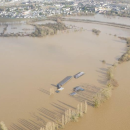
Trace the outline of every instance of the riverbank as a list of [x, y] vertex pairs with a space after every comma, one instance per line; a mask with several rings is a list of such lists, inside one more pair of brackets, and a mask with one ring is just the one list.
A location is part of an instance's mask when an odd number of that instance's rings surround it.
[[[114, 27], [130, 29], [130, 19], [125, 19], [125, 25], [123, 22], [123, 18], [120, 18], [120, 20], [116, 17], [105, 17], [102, 15], [96, 15], [94, 16], [72, 16], [64, 18], [58, 17], [50, 17], [42, 21], [41, 19], [37, 20], [39, 19], [32, 20], [25, 23], [23, 21], [18, 24], [26, 25], [26, 28], [24, 28], [18, 32], [16, 34], [14, 30], [15, 29], [10, 29], [10, 31], [5, 33], [6, 34], [2, 33], [1, 28], [0, 30], [1, 34], [0, 36], [3, 37], [26, 37], [24, 36], [31, 37], [40, 37], [48, 35], [52, 35], [56, 33], [54, 32], [60, 31], [64, 31], [69, 32], [68, 28], [64, 26], [63, 28], [59, 27], [57, 20], [58, 18], [61, 22], [63, 24], [62, 22], [67, 21], [74, 22], [91, 23], [101, 25], [113, 26]], [[17, 28], [17, 31], [19, 28], [14, 26], [14, 23], [13, 25], [9, 25], [14, 27], [11, 28]], [[75, 30], [79, 31], [82, 29], [75, 28]], [[4, 25], [7, 26], [8, 24], [8, 23]], [[27, 28], [29, 27], [27, 26], [33, 26], [31, 27]], [[106, 18], [105, 19], [105, 20], [102, 19]], [[73, 28], [72, 25], [71, 28]], [[54, 27], [57, 26], [56, 28]], [[42, 31], [38, 31], [39, 30], [40, 30]], [[32, 29], [33, 27], [33, 31]], [[24, 29], [24, 31], [22, 30]], [[37, 33], [39, 32], [39, 34]], [[107, 21], [109, 22], [106, 22]], [[39, 28], [41, 29], [38, 29]]]

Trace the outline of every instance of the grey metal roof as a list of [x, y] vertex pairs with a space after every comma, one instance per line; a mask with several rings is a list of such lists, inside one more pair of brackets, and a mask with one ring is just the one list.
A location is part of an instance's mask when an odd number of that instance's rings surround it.
[[62, 80], [62, 81], [57, 84], [58, 87], [60, 85], [61, 86], [68, 82], [72, 77], [73, 76], [67, 76], [67, 77]]

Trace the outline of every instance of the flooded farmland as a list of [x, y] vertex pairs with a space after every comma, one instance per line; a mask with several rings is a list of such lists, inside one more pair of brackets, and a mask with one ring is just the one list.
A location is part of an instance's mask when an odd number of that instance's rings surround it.
[[[123, 130], [121, 129], [129, 130], [130, 126], [129, 122], [130, 118], [130, 100], [129, 96], [130, 90], [129, 86], [130, 82], [129, 80], [130, 74], [129, 62], [117, 66], [114, 71], [114, 74], [119, 83], [119, 87], [113, 89], [112, 97], [99, 108], [92, 108], [90, 99], [96, 94], [91, 90], [103, 87], [106, 85], [106, 72], [107, 68], [113, 65], [126, 50], [126, 45], [125, 41], [119, 39], [118, 36], [129, 37], [130, 35], [130, 30], [113, 27], [109, 27], [104, 25], [100, 25], [83, 23], [65, 22], [68, 26], [73, 25], [80, 28], [83, 27], [86, 31], [76, 32], [72, 31], [66, 32], [60, 32], [56, 35], [52, 36], [48, 36], [41, 38], [20, 37], [16, 38], [0, 38], [0, 61], [1, 65], [0, 70], [0, 115], [0, 120], [4, 121], [9, 130], [34, 130], [38, 129], [42, 126], [45, 126], [46, 121], [54, 121], [54, 115], [60, 118], [60, 114], [67, 108], [75, 108], [78, 103], [84, 100], [84, 97], [71, 97], [70, 94], [75, 86], [84, 86], [86, 94], [85, 99], [88, 102], [88, 112], [83, 118], [79, 119], [79, 122], [70, 123], [64, 128], [65, 130], [80, 129], [85, 130], [87, 129], [92, 130], [97, 129], [104, 130]], [[85, 72], [85, 75], [78, 79], [73, 79], [63, 86], [64, 90], [62, 92], [49, 96], [49, 89], [52, 88], [56, 89], [57, 83], [67, 76], [72, 76], [81, 71]], [[92, 33], [93, 28], [99, 29], [101, 32], [99, 36]], [[101, 63], [102, 59], [106, 61], [106, 64]]]
[[1, 22], [0, 23], [0, 33], [3, 33], [3, 31], [5, 27], [6, 29], [4, 33], [5, 34], [25, 34], [23, 35], [27, 34], [30, 34], [35, 31], [35, 27], [31, 25], [29, 25], [25, 22], [27, 21], [15, 21], [17, 22], [12, 21], [8, 21], [7, 23], [6, 19], [4, 23], [3, 21]]
[[108, 16], [100, 14], [97, 14], [93, 16], [71, 16], [67, 18], [79, 19], [90, 20], [103, 22], [114, 23], [128, 25], [130, 25], [130, 18], [124, 17], [112, 16]]

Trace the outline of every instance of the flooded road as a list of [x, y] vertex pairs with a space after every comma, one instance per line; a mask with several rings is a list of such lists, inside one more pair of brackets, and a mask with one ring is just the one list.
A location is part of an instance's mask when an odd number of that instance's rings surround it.
[[[60, 113], [63, 112], [62, 108], [75, 107], [80, 102], [84, 100], [83, 98], [74, 98], [68, 95], [72, 92], [74, 87], [79, 85], [99, 88], [104, 87], [106, 83], [105, 79], [106, 73], [106, 69], [116, 62], [119, 57], [125, 52], [126, 48], [125, 42], [116, 37], [112, 35], [116, 34], [118, 36], [130, 36], [130, 31], [125, 29], [120, 29], [112, 27], [111, 28], [104, 25], [97, 26], [92, 24], [85, 24], [65, 22], [69, 25], [73, 24], [78, 27], [83, 27], [87, 31], [65, 33], [61, 32], [56, 35], [52, 36], [48, 36], [41, 38], [31, 38], [27, 37], [23, 38], [0, 38], [0, 120], [4, 121], [10, 130], [17, 130], [21, 129], [26, 130], [30, 129], [33, 130], [39, 129], [42, 125], [43, 127], [47, 121], [53, 120], [49, 111], [52, 111]], [[78, 123], [71, 123], [66, 126], [64, 130], [80, 129], [85, 130], [87, 129], [92, 130], [97, 129], [104, 130], [123, 130], [121, 129], [130, 130], [130, 125], [128, 122], [130, 119], [130, 97], [129, 99], [130, 87], [129, 89], [130, 80], [129, 82], [130, 72], [129, 63], [124, 63], [123, 65], [119, 65], [115, 70], [114, 74], [120, 85], [119, 87], [114, 89], [113, 92], [112, 97], [98, 109], [93, 108], [90, 104], [88, 107], [88, 113], [84, 117], [80, 119]], [[49, 96], [49, 89], [53, 87], [56, 91], [56, 84], [60, 81], [67, 76], [71, 76], [83, 70], [86, 74], [78, 79], [73, 79], [62, 87], [66, 88], [62, 92]], [[91, 32], [92, 27], [101, 30], [99, 37]], [[105, 65], [101, 62], [103, 60], [107, 61]], [[94, 94], [90, 95], [94, 97]]]

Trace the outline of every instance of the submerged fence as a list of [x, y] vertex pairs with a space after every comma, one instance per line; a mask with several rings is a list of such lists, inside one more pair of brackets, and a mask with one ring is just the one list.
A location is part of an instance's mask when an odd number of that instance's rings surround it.
[[76, 109], [75, 110], [68, 108], [70, 109], [67, 109], [61, 117], [62, 118], [58, 119], [54, 122], [48, 122], [45, 127], [41, 127], [40, 130], [58, 130], [60, 128], [64, 128], [66, 124], [72, 121], [78, 121], [78, 117], [79, 118], [83, 116], [83, 114], [87, 113], [87, 102], [86, 101], [83, 103], [78, 104]]

